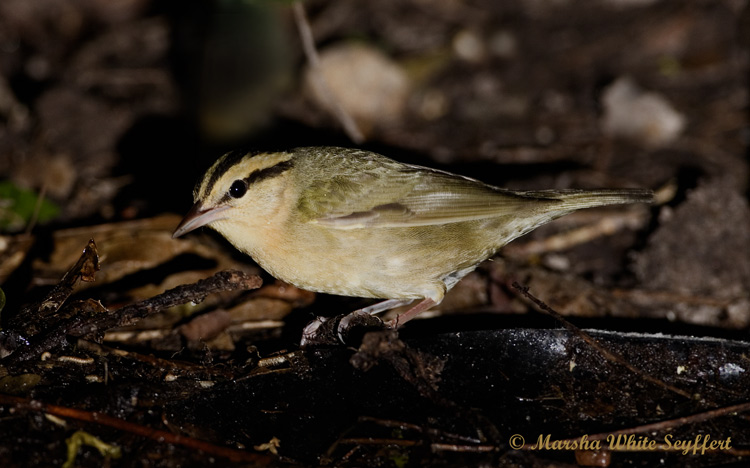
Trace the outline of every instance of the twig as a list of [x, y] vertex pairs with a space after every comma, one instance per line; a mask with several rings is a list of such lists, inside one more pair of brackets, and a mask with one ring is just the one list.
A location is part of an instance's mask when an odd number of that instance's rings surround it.
[[728, 307], [734, 302], [743, 298], [721, 298], [706, 296], [683, 294], [678, 292], [666, 291], [635, 289], [629, 290], [619, 289], [615, 289], [611, 291], [614, 298], [624, 298], [637, 303], [648, 304], [655, 302], [671, 304], [684, 304], [700, 306], [704, 305], [714, 307]]
[[529, 293], [528, 288], [520, 285], [516, 281], [511, 285], [525, 297], [531, 301], [543, 312], [551, 316], [558, 321], [567, 329], [572, 333], [578, 336], [607, 359], [612, 362], [618, 363], [645, 380], [674, 393], [692, 400], [692, 395], [683, 390], [668, 384], [661, 380], [651, 376], [631, 364], [621, 356], [607, 349], [587, 333], [574, 325], [568, 321], [561, 315], [545, 303]]
[[[718, 417], [740, 412], [750, 411], [750, 403], [747, 402], [722, 408], [714, 409], [692, 415], [633, 427], [615, 431], [590, 435], [586, 436], [590, 440], [603, 440], [610, 436], [629, 435], [641, 433], [654, 432], [673, 428], [693, 423], [707, 421]], [[569, 439], [571, 441], [578, 439]]]
[[39, 317], [43, 318], [55, 313], [69, 297], [72, 293], [79, 280], [92, 283], [95, 279], [95, 273], [100, 269], [98, 252], [94, 240], [90, 239], [87, 245], [75, 265], [69, 269], [58, 284], [46, 297], [39, 307], [35, 312]]
[[463, 452], [464, 453], [485, 453], [499, 450], [499, 446], [489, 445], [462, 445], [456, 444], [434, 443], [430, 447], [434, 451]]
[[505, 248], [505, 253], [516, 256], [540, 254], [550, 252], [566, 250], [581, 244], [589, 242], [600, 237], [610, 236], [624, 229], [634, 230], [640, 228], [645, 222], [644, 212], [629, 211], [622, 213], [615, 213], [602, 217], [597, 222], [539, 240], [534, 240], [521, 244], [511, 244]]
[[43, 184], [37, 197], [33, 212], [24, 232], [25, 235], [30, 235], [37, 222], [46, 193], [47, 189], [47, 185]]
[[298, 0], [293, 3], [292, 8], [294, 16], [300, 35], [304, 52], [310, 65], [313, 79], [315, 80], [324, 98], [328, 103], [332, 110], [335, 116], [339, 121], [348, 137], [355, 143], [359, 144], [364, 141], [364, 136], [354, 120], [336, 98], [325, 79], [323, 75], [319, 56], [316, 50], [311, 28], [303, 5], [301, 0]]
[[387, 446], [389, 445], [403, 447], [412, 447], [420, 444], [420, 442], [401, 438], [397, 439], [393, 438], [384, 438], [362, 437], [354, 437], [350, 438], [342, 439], [339, 441], [341, 445], [355, 445], [359, 446], [366, 445], [378, 445]]
[[467, 444], [478, 444], [482, 442], [482, 440], [478, 438], [465, 436], [458, 434], [446, 432], [435, 428], [425, 427], [415, 424], [402, 421], [385, 419], [367, 416], [361, 416], [357, 419], [361, 422], [369, 422], [388, 428], [396, 428], [405, 431], [414, 431], [420, 433], [443, 437], [445, 439], [459, 440]]
[[78, 336], [95, 335], [112, 328], [130, 325], [145, 317], [174, 306], [192, 302], [199, 303], [208, 295], [224, 291], [257, 289], [263, 284], [260, 277], [256, 275], [250, 275], [238, 270], [226, 270], [217, 273], [213, 276], [188, 285], [181, 285], [153, 297], [99, 316], [92, 320], [71, 329], [69, 333]]
[[144, 363], [158, 369], [162, 372], [178, 373], [194, 375], [204, 375], [217, 376], [225, 378], [231, 378], [235, 375], [230, 370], [219, 366], [210, 367], [189, 362], [161, 358], [150, 355], [141, 354], [137, 352], [113, 348], [86, 340], [80, 339], [76, 345], [77, 349], [89, 351], [103, 357], [111, 356]]
[[68, 334], [80, 337], [101, 335], [108, 329], [132, 324], [147, 316], [168, 308], [189, 302], [201, 302], [207, 295], [223, 291], [257, 289], [262, 283], [260, 277], [235, 270], [226, 270], [192, 284], [178, 286], [159, 295], [113, 311], [102, 312], [92, 317], [78, 314], [48, 331], [30, 339], [30, 345], [18, 349], [1, 361], [5, 366], [29, 359], [56, 345], [64, 343]]
[[36, 400], [0, 394], [0, 404], [7, 405], [12, 405], [16, 408], [43, 413], [51, 414], [59, 417], [92, 423], [113, 428], [162, 443], [178, 445], [203, 452], [207, 454], [224, 458], [234, 462], [254, 463], [258, 466], [266, 466], [280, 463], [279, 459], [267, 455], [248, 452], [217, 445], [194, 438], [133, 423], [98, 412], [93, 412], [67, 407], [49, 404]]
[[41, 302], [24, 308], [12, 322], [13, 328], [18, 330], [22, 335], [34, 335], [41, 329], [40, 325], [43, 321], [49, 323], [51, 317], [57, 313], [73, 292], [79, 280], [90, 282], [94, 280], [94, 273], [99, 270], [99, 260], [97, 248], [92, 238], [83, 251], [77, 262], [68, 270], [60, 281], [45, 297]]
[[[593, 434], [585, 434], [586, 439], [590, 441], [603, 440], [607, 440], [611, 437], [623, 436], [664, 431], [684, 425], [707, 421], [720, 417], [743, 412], [750, 411], [750, 403], [748, 402], [710, 410], [696, 414], [632, 427], [615, 431]], [[656, 444], [649, 447], [647, 451], [683, 451], [685, 447], [679, 447], [674, 445], [660, 444]], [[732, 448], [720, 449], [725, 453], [737, 456], [746, 456], [750, 455], [750, 451], [741, 449]], [[573, 438], [560, 440], [561, 443], [573, 443], [582, 440], [583, 436]], [[609, 448], [610, 451], [633, 451], [633, 448], [623, 447], [619, 447], [615, 446]], [[535, 444], [524, 444], [522, 450], [529, 450]]]

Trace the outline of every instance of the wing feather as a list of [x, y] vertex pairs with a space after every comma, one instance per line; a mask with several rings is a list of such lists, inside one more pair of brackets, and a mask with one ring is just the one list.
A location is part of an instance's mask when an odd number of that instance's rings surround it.
[[375, 165], [355, 175], [341, 176], [311, 184], [301, 197], [300, 211], [306, 214], [306, 221], [340, 229], [408, 227], [445, 224], [482, 219], [511, 214], [522, 208], [527, 209], [529, 198], [517, 193], [493, 187], [472, 179], [432, 169], [395, 163], [387, 166]]

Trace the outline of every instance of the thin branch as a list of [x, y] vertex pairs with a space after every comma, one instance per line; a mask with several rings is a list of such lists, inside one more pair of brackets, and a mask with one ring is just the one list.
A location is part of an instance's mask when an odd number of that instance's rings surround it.
[[668, 384], [661, 380], [651, 376], [631, 364], [621, 356], [607, 349], [587, 333], [574, 325], [568, 321], [561, 315], [545, 303], [531, 294], [526, 287], [521, 286], [517, 282], [513, 282], [512, 286], [524, 296], [535, 304], [539, 310], [551, 316], [562, 324], [568, 330], [582, 339], [589, 345], [610, 361], [621, 365], [645, 380], [665, 389], [688, 399], [692, 399], [692, 395], [681, 389]]
[[0, 394], [0, 404], [7, 405], [13, 405], [16, 409], [20, 409], [55, 415], [62, 418], [77, 420], [113, 428], [162, 443], [178, 445], [194, 450], [198, 450], [210, 455], [221, 457], [234, 462], [254, 463], [258, 466], [266, 466], [280, 463], [279, 459], [267, 455], [248, 452], [217, 445], [198, 439], [133, 423], [98, 412], [85, 410], [49, 404], [36, 400]]
[[239, 270], [226, 270], [192, 284], [178, 286], [153, 297], [113, 311], [102, 311], [93, 316], [83, 313], [79, 313], [57, 325], [53, 328], [29, 339], [29, 345], [19, 348], [1, 361], [4, 366], [30, 359], [55, 346], [65, 344], [67, 335], [82, 337], [101, 335], [109, 329], [132, 324], [145, 317], [174, 306], [190, 302], [198, 303], [208, 295], [224, 291], [256, 289], [263, 283], [258, 275], [249, 275]]
[[99, 270], [99, 257], [95, 242], [92, 238], [87, 244], [77, 262], [68, 270], [60, 281], [45, 297], [42, 301], [24, 308], [11, 322], [12, 327], [22, 335], [27, 336], [33, 335], [39, 332], [42, 323], [50, 323], [51, 317], [56, 316], [62, 305], [69, 299], [80, 279], [87, 282], [94, 281], [95, 272]]
[[722, 298], [707, 296], [693, 295], [670, 291], [661, 290], [654, 290], [634, 289], [630, 290], [618, 289], [612, 289], [612, 295], [616, 298], [624, 298], [637, 303], [647, 304], [651, 304], [655, 302], [670, 304], [685, 304], [697, 306], [726, 307], [731, 305], [735, 302], [743, 299], [742, 297], [728, 298]]
[[153, 297], [98, 316], [94, 319], [70, 329], [69, 333], [76, 336], [83, 336], [100, 334], [109, 329], [133, 324], [143, 318], [165, 309], [190, 302], [200, 303], [207, 295], [225, 291], [258, 289], [262, 284], [262, 279], [256, 275], [250, 275], [238, 270], [221, 271], [210, 277], [191, 284], [178, 286]]
[[292, 8], [294, 16], [300, 35], [304, 52], [310, 65], [313, 79], [315, 80], [324, 98], [328, 103], [337, 119], [338, 119], [347, 135], [353, 142], [359, 144], [363, 142], [365, 138], [354, 120], [334, 95], [323, 75], [319, 56], [317, 52], [311, 28], [302, 1], [298, 0], [293, 3]]
[[233, 378], [234, 374], [231, 370], [220, 366], [215, 366], [211, 367], [173, 359], [166, 359], [126, 350], [109, 347], [80, 338], [76, 344], [76, 348], [94, 353], [101, 357], [115, 357], [143, 363], [159, 369], [164, 372], [194, 375], [208, 375], [216, 377]]
[[[707, 421], [719, 417], [743, 412], [750, 411], [750, 403], [747, 402], [730, 406], [710, 410], [692, 415], [642, 425], [615, 431], [590, 435], [587, 436], [588, 440], [605, 440], [608, 436], [630, 435], [642, 433], [647, 433], [666, 430], [685, 425], [694, 423]], [[568, 439], [571, 441], [579, 439]]]
[[505, 248], [504, 253], [518, 257], [567, 250], [581, 244], [587, 243], [598, 238], [613, 235], [625, 229], [635, 230], [641, 228], [645, 223], [647, 219], [643, 211], [628, 211], [602, 215], [604, 216], [597, 221], [566, 232], [555, 235], [539, 240], [534, 240], [520, 244], [511, 244]]
[[[671, 419], [637, 426], [609, 432], [585, 435], [586, 440], [591, 441], [607, 440], [612, 437], [659, 432], [690, 424], [708, 421], [720, 417], [750, 411], [750, 403], [746, 402], [740, 404], [714, 409], [688, 416]], [[666, 452], [673, 451], [684, 451], [683, 447], [658, 443], [642, 451], [662, 451]], [[720, 449], [722, 452], [737, 456], [750, 456], [750, 451], [731, 447]], [[639, 451], [625, 446], [619, 447], [615, 445], [607, 449], [614, 452], [623, 451]], [[563, 443], [574, 443], [582, 440], [584, 436], [553, 441]], [[520, 450], [537, 450], [531, 447], [535, 444], [525, 444]], [[714, 451], [718, 449], [707, 449], [705, 451]]]
[[30, 235], [37, 222], [46, 194], [47, 189], [47, 185], [43, 184], [37, 197], [32, 215], [28, 223], [24, 232], [25, 235]]
[[449, 444], [441, 443], [434, 443], [430, 446], [433, 451], [461, 452], [466, 453], [484, 453], [496, 451], [500, 451], [498, 446], [482, 444], [472, 445]]

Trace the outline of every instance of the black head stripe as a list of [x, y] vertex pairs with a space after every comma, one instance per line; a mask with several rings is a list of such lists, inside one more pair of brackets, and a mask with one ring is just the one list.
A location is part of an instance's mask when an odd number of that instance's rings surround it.
[[246, 155], [251, 154], [246, 150], [235, 150], [225, 154], [225, 155], [220, 158], [210, 175], [210, 177], [205, 186], [203, 194], [211, 193], [216, 182], [232, 167], [245, 157]]
[[[249, 152], [246, 150], [237, 150], [224, 154], [209, 171], [208, 178], [205, 182], [200, 182], [195, 186], [194, 194], [196, 199], [203, 198], [213, 191], [217, 182], [234, 166], [247, 157], [251, 158], [263, 153], [259, 152]], [[287, 160], [278, 163], [270, 167], [255, 171], [251, 173], [244, 179], [248, 186], [259, 181], [279, 175], [291, 168], [293, 164], [291, 160]]]
[[280, 162], [273, 166], [261, 170], [255, 171], [248, 175], [245, 179], [248, 186], [259, 182], [263, 180], [278, 176], [293, 167], [293, 162], [292, 159]]
[[[252, 172], [249, 176], [244, 179], [248, 187], [252, 184], [280, 175], [294, 166], [292, 160], [287, 160], [270, 167]], [[219, 202], [220, 204], [226, 202], [232, 198], [228, 191]]]

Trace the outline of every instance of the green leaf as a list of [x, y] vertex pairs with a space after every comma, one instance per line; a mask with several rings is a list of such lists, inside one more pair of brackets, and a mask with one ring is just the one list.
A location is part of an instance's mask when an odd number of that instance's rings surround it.
[[39, 209], [38, 213], [37, 222], [42, 223], [49, 221], [58, 215], [60, 211], [59, 207], [51, 201], [44, 199], [38, 208], [39, 195], [33, 191], [21, 188], [9, 181], [0, 181], [0, 230], [7, 231], [17, 231], [25, 228], [33, 216], [36, 209]]
[[119, 458], [123, 455], [120, 447], [106, 443], [97, 437], [82, 430], [78, 430], [70, 437], [66, 440], [68, 452], [68, 456], [66, 461], [62, 466], [66, 468], [74, 467], [77, 454], [82, 445], [86, 445], [90, 446], [98, 450], [102, 456], [109, 458]]

